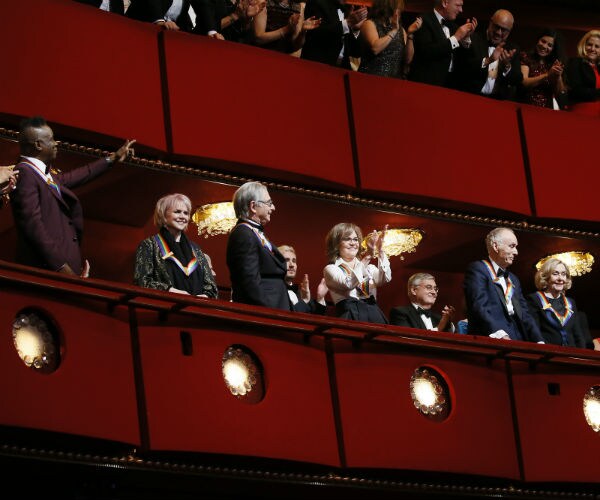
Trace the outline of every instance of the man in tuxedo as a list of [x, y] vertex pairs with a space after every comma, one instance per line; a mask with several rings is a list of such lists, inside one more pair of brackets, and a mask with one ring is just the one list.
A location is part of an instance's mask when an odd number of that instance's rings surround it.
[[111, 12], [122, 15], [125, 13], [124, 2], [123, 0], [75, 0], [81, 3], [91, 5], [105, 11]]
[[165, 28], [171, 30], [179, 30], [191, 32], [193, 28], [193, 24], [189, 14], [190, 0], [132, 0], [126, 14], [130, 18], [142, 21], [155, 23], [161, 25]]
[[495, 12], [489, 22], [485, 37], [474, 33], [470, 48], [458, 54], [457, 63], [457, 86], [460, 90], [497, 99], [509, 99], [514, 97], [517, 88], [522, 82], [522, 74], [518, 48], [507, 41], [514, 24], [514, 17], [509, 11], [501, 9]]
[[486, 245], [489, 259], [472, 262], [468, 267], [465, 275], [464, 288], [468, 317], [468, 334], [484, 335], [494, 338], [519, 340], [544, 343], [538, 325], [530, 314], [527, 303], [523, 295], [519, 280], [514, 274], [507, 271], [518, 253], [518, 242], [515, 234], [511, 229], [499, 227], [492, 230], [486, 237]]
[[15, 169], [18, 174], [18, 181], [14, 190], [10, 195], [10, 200], [17, 233], [17, 262], [58, 272], [85, 277], [89, 274], [89, 263], [83, 265], [80, 250], [80, 245], [83, 229], [83, 218], [81, 204], [71, 188], [87, 183], [107, 171], [114, 162], [121, 162], [134, 151], [130, 148], [134, 142], [127, 140], [121, 148], [107, 157], [65, 173], [61, 173], [53, 167], [57, 152], [57, 144], [54, 139], [53, 132], [42, 117], [24, 119], [20, 126], [19, 141], [21, 157]]
[[308, 275], [304, 274], [303, 279], [300, 286], [294, 283], [297, 273], [297, 256], [294, 248], [288, 245], [283, 245], [278, 247], [287, 264], [287, 271], [285, 279], [289, 297], [295, 311], [324, 315], [326, 311], [325, 295], [329, 292], [323, 277], [317, 288], [317, 299], [311, 299]]
[[424, 14], [421, 28], [414, 33], [414, 55], [408, 77], [412, 81], [447, 87], [454, 87], [455, 54], [460, 48], [470, 46], [470, 36], [477, 27], [477, 21], [474, 17], [459, 27], [456, 22], [457, 16], [462, 12], [463, 0], [436, 0], [433, 11]]
[[451, 320], [454, 313], [454, 307], [445, 305], [441, 314], [431, 310], [437, 299], [438, 289], [434, 276], [427, 273], [416, 273], [411, 276], [408, 281], [408, 295], [411, 305], [407, 306], [400, 306], [392, 308], [390, 314], [390, 324], [402, 326], [429, 330], [453, 332], [455, 330]]
[[306, 20], [313, 16], [321, 21], [320, 25], [316, 28], [307, 32], [301, 55], [302, 58], [319, 62], [334, 66], [338, 66], [350, 69], [350, 56], [357, 56], [359, 52], [358, 37], [362, 23], [367, 19], [367, 8], [351, 6], [349, 10], [337, 0], [308, 0], [304, 15]]
[[249, 182], [244, 184], [234, 193], [233, 203], [238, 222], [229, 236], [226, 253], [226, 259], [230, 274], [232, 289], [232, 301], [258, 305], [291, 311], [293, 309], [288, 293], [285, 281], [287, 265], [284, 257], [264, 234], [264, 226], [270, 222], [271, 215], [275, 210], [275, 206], [269, 195], [267, 188], [259, 182]]

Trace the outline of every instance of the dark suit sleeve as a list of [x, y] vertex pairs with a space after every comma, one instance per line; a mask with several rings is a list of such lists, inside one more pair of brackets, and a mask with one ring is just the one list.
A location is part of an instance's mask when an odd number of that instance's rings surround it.
[[[488, 335], [497, 331], [504, 329], [504, 325], [495, 319], [489, 304], [490, 299], [489, 294], [489, 277], [481, 262], [477, 261], [470, 264], [467, 269], [465, 275], [464, 287], [466, 304], [471, 316], [476, 318], [479, 325], [483, 326], [484, 331], [473, 332], [482, 335]], [[470, 329], [469, 333], [473, 333]]]
[[574, 317], [572, 318], [573, 324], [571, 329], [575, 346], [581, 348], [587, 348], [587, 343], [586, 334], [583, 328], [583, 324], [580, 318], [581, 313], [577, 310], [575, 299], [569, 298], [573, 306], [574, 312]]
[[29, 168], [25, 167], [21, 168], [17, 167], [15, 170], [19, 175], [17, 187], [10, 195], [13, 214], [15, 220], [19, 225], [26, 239], [37, 251], [43, 260], [49, 269], [57, 271], [65, 264], [64, 253], [59, 241], [53, 235], [52, 228], [47, 225], [43, 218], [41, 203], [42, 190], [48, 189], [42, 182], [38, 175]]
[[88, 182], [96, 178], [105, 172], [110, 168], [111, 164], [104, 159], [102, 159], [94, 162], [58, 175], [61, 183], [70, 189], [75, 188]]
[[240, 288], [239, 293], [247, 299], [248, 303], [270, 307], [270, 303], [267, 301], [261, 286], [260, 261], [259, 253], [261, 249], [258, 241], [252, 230], [243, 226], [237, 226], [230, 235], [227, 252], [227, 262], [232, 279], [232, 283], [236, 282], [235, 286]]
[[134, 284], [142, 287], [165, 291], [169, 289], [171, 285], [167, 280], [167, 275], [161, 280], [158, 275], [160, 274], [156, 267], [155, 252], [155, 248], [151, 239], [146, 239], [140, 243], [136, 251], [134, 271]]
[[149, 22], [154, 22], [158, 20], [163, 19], [166, 12], [163, 8], [161, 0], [132, 0], [130, 6], [127, 11], [127, 16], [139, 20]]
[[412, 323], [408, 314], [405, 308], [399, 307], [393, 307], [390, 312], [390, 324], [394, 325], [407, 327], [411, 328], [415, 328], [414, 324]]
[[191, 0], [191, 4], [196, 14], [196, 26], [194, 29], [194, 33], [205, 35], [210, 31], [214, 31], [221, 32], [221, 20], [217, 19], [214, 1], [206, 0]]
[[414, 33], [414, 39], [415, 55], [422, 59], [429, 60], [436, 60], [448, 58], [453, 51], [451, 41], [443, 35], [442, 37], [436, 36], [436, 30], [441, 30], [441, 27], [436, 26], [436, 22], [429, 17], [423, 17], [424, 26]]
[[511, 275], [511, 280], [513, 281], [514, 291], [513, 297], [517, 297], [518, 305], [520, 311], [515, 310], [515, 314], [520, 312], [519, 318], [523, 325], [526, 335], [525, 340], [533, 342], [545, 342], [540, 332], [540, 329], [538, 324], [534, 318], [530, 313], [528, 304], [523, 295], [521, 286], [519, 280], [515, 275]]

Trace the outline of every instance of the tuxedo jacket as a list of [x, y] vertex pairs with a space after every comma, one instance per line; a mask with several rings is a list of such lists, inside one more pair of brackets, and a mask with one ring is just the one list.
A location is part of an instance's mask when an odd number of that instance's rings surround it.
[[464, 283], [464, 289], [468, 315], [468, 334], [488, 336], [499, 330], [503, 330], [509, 335], [511, 339], [538, 342], [543, 340], [538, 325], [529, 312], [528, 305], [523, 295], [519, 280], [514, 274], [510, 273], [510, 279], [513, 285], [514, 292], [511, 300], [514, 311], [513, 318], [509, 315], [502, 287], [499, 283], [493, 281], [486, 265], [481, 261], [475, 261], [469, 265], [466, 271]]
[[589, 63], [582, 58], [571, 58], [568, 63], [566, 73], [569, 90], [569, 98], [572, 103], [585, 102], [592, 102], [600, 98], [600, 89], [596, 89], [596, 82], [594, 72]]
[[[459, 90], [481, 95], [481, 91], [488, 78], [488, 67], [482, 67], [483, 59], [489, 56], [487, 37], [474, 32], [471, 36], [471, 46], [467, 49], [461, 48], [457, 53], [455, 61], [456, 84]], [[509, 99], [514, 97], [518, 88], [521, 84], [523, 79], [521, 68], [519, 51], [518, 47], [509, 43], [505, 44], [505, 49], [510, 50], [516, 49], [511, 61], [511, 70], [505, 77], [499, 69], [493, 92], [489, 97], [500, 99]]]
[[[163, 19], [172, 4], [172, 0], [132, 0], [126, 14], [129, 18], [147, 22], [154, 22], [158, 20]], [[181, 13], [175, 22], [181, 30], [191, 32], [193, 27], [191, 19], [188, 13], [190, 5], [190, 0], [183, 0], [182, 10]]]
[[[422, 16], [423, 22], [421, 28], [414, 33], [414, 54], [408, 77], [412, 81], [440, 86], [451, 86], [450, 78], [448, 70], [454, 53], [457, 49], [453, 50], [451, 42], [446, 36], [434, 12], [430, 11]], [[458, 28], [454, 22], [449, 21], [447, 24], [452, 36]]]
[[574, 312], [565, 324], [561, 326], [560, 322], [551, 310], [544, 310], [541, 302], [536, 292], [526, 296], [531, 314], [536, 321], [539, 327], [544, 340], [547, 344], [563, 345], [561, 329], [565, 330], [567, 337], [567, 346], [586, 348], [586, 337], [583, 331], [576, 305], [574, 299], [568, 298], [573, 307]]
[[[413, 305], [407, 306], [400, 306], [392, 308], [390, 312], [390, 324], [412, 328], [427, 329], [427, 328], [419, 313]], [[431, 310], [431, 318], [433, 327], [437, 327], [441, 319], [441, 314]], [[451, 324], [450, 321], [444, 331], [451, 332]]]
[[[124, 13], [124, 5], [122, 0], [110, 0], [110, 12], [112, 12], [123, 15]], [[94, 6], [98, 8], [102, 5], [102, 0], [74, 0], [81, 3]]]
[[232, 301], [237, 302], [259, 305], [291, 311], [292, 309], [285, 281], [287, 265], [283, 256], [273, 244], [272, 251], [264, 246], [258, 236], [246, 224], [238, 223], [229, 235], [226, 253], [226, 259], [230, 274], [232, 289]]
[[83, 229], [83, 217], [81, 205], [75, 194], [70, 189], [86, 183], [106, 171], [111, 165], [103, 159], [65, 173], [53, 174], [53, 178], [60, 188], [61, 194], [51, 187], [22, 159], [15, 168], [19, 176], [16, 188], [10, 195], [11, 206], [17, 233], [17, 250], [16, 261], [23, 264], [56, 271], [67, 263], [76, 274], [80, 274], [82, 270], [80, 247]]
[[315, 314], [324, 315], [326, 314], [327, 306], [319, 303], [313, 298], [307, 303], [301, 299], [299, 288], [298, 284], [292, 284], [294, 285], [288, 286], [288, 290], [292, 290], [298, 299], [298, 302], [293, 306], [293, 310], [297, 312], [301, 312]]
[[337, 10], [341, 8], [343, 12], [345, 7], [336, 0], [308, 0], [305, 9], [305, 19], [314, 16], [322, 21], [318, 28], [307, 32], [301, 55], [302, 58], [336, 66], [342, 46], [344, 47], [344, 56], [342, 67], [350, 69], [349, 56], [357, 56], [360, 51], [359, 42], [351, 32], [344, 35], [342, 23], [339, 18]]

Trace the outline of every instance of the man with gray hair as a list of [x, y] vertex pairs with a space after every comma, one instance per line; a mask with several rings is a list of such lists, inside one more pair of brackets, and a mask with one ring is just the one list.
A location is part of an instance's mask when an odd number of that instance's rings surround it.
[[400, 306], [392, 308], [390, 312], [390, 324], [414, 328], [438, 331], [445, 331], [452, 332], [455, 330], [451, 320], [455, 309], [451, 306], [443, 306], [442, 315], [431, 310], [436, 301], [438, 293], [438, 288], [434, 276], [428, 273], [416, 273], [409, 278], [407, 287], [408, 295], [411, 305], [407, 306]]
[[292, 307], [285, 282], [287, 267], [285, 259], [276, 246], [271, 243], [264, 233], [264, 226], [270, 222], [271, 215], [275, 210], [275, 205], [270, 197], [266, 186], [258, 182], [246, 182], [234, 193], [233, 204], [238, 222], [229, 236], [226, 254], [226, 259], [230, 274], [232, 289], [232, 301], [292, 311]]
[[486, 238], [486, 245], [488, 253], [488, 259], [473, 262], [468, 267], [465, 275], [464, 288], [468, 317], [468, 334], [485, 335], [493, 338], [518, 340], [544, 343], [537, 324], [530, 314], [518, 278], [507, 270], [518, 253], [518, 241], [512, 229], [499, 227], [489, 232]]

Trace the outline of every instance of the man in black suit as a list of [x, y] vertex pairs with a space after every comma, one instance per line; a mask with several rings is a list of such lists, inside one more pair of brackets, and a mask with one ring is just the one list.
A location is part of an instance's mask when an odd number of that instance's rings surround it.
[[308, 275], [304, 274], [303, 279], [300, 286], [294, 283], [297, 273], [297, 256], [294, 248], [288, 245], [282, 245], [277, 248], [283, 256], [287, 264], [287, 271], [285, 279], [289, 297], [295, 311], [324, 315], [327, 309], [325, 301], [325, 296], [329, 291], [323, 277], [317, 288], [317, 299], [311, 299]]
[[455, 21], [458, 15], [462, 12], [463, 0], [436, 0], [433, 11], [424, 14], [421, 28], [414, 33], [414, 55], [408, 77], [412, 81], [447, 87], [454, 87], [454, 62], [455, 54], [461, 46], [466, 48], [470, 43], [470, 36], [478, 26], [475, 18], [469, 19], [466, 23], [459, 27]]
[[411, 305], [407, 306], [401, 306], [392, 308], [390, 314], [390, 323], [394, 325], [430, 330], [454, 332], [455, 328], [451, 321], [454, 311], [454, 307], [445, 305], [441, 315], [431, 310], [436, 301], [438, 293], [438, 288], [434, 276], [427, 273], [416, 273], [411, 276], [408, 281], [408, 295]]
[[367, 17], [367, 11], [366, 7], [357, 8], [353, 6], [348, 13], [344, 5], [337, 0], [308, 0], [304, 15], [306, 20], [313, 16], [321, 21], [320, 26], [307, 32], [305, 42], [300, 56], [305, 59], [350, 69], [349, 57], [358, 55], [358, 43], [357, 39], [360, 32], [360, 28]]
[[468, 334], [483, 335], [493, 338], [519, 340], [544, 343], [538, 325], [530, 313], [518, 279], [513, 273], [507, 270], [518, 253], [518, 243], [515, 233], [510, 229], [501, 227], [492, 230], [486, 237], [486, 245], [488, 253], [488, 259], [473, 262], [469, 265], [465, 274], [464, 288], [468, 317]]
[[522, 74], [518, 48], [507, 41], [514, 24], [514, 18], [509, 11], [501, 9], [495, 12], [489, 22], [485, 37], [474, 33], [470, 49], [459, 52], [456, 63], [457, 87], [461, 90], [498, 99], [509, 99], [514, 97], [517, 88], [522, 82]]
[[230, 234], [227, 245], [226, 259], [230, 274], [233, 301], [249, 304], [259, 305], [291, 311], [292, 307], [285, 282], [287, 265], [283, 256], [264, 234], [264, 226], [270, 221], [271, 215], [275, 210], [275, 206], [269, 195], [267, 188], [259, 182], [247, 182], [234, 193], [233, 203], [238, 222]]
[[175, 0], [132, 0], [126, 14], [128, 17], [142, 21], [155, 23], [161, 25], [165, 28], [171, 30], [180, 30], [188, 32], [192, 32], [193, 26], [192, 21], [189, 15], [190, 0], [182, 0], [179, 2]]
[[111, 12], [122, 15], [124, 14], [124, 4], [123, 0], [76, 0], [76, 1], [99, 8], [102, 10]]

